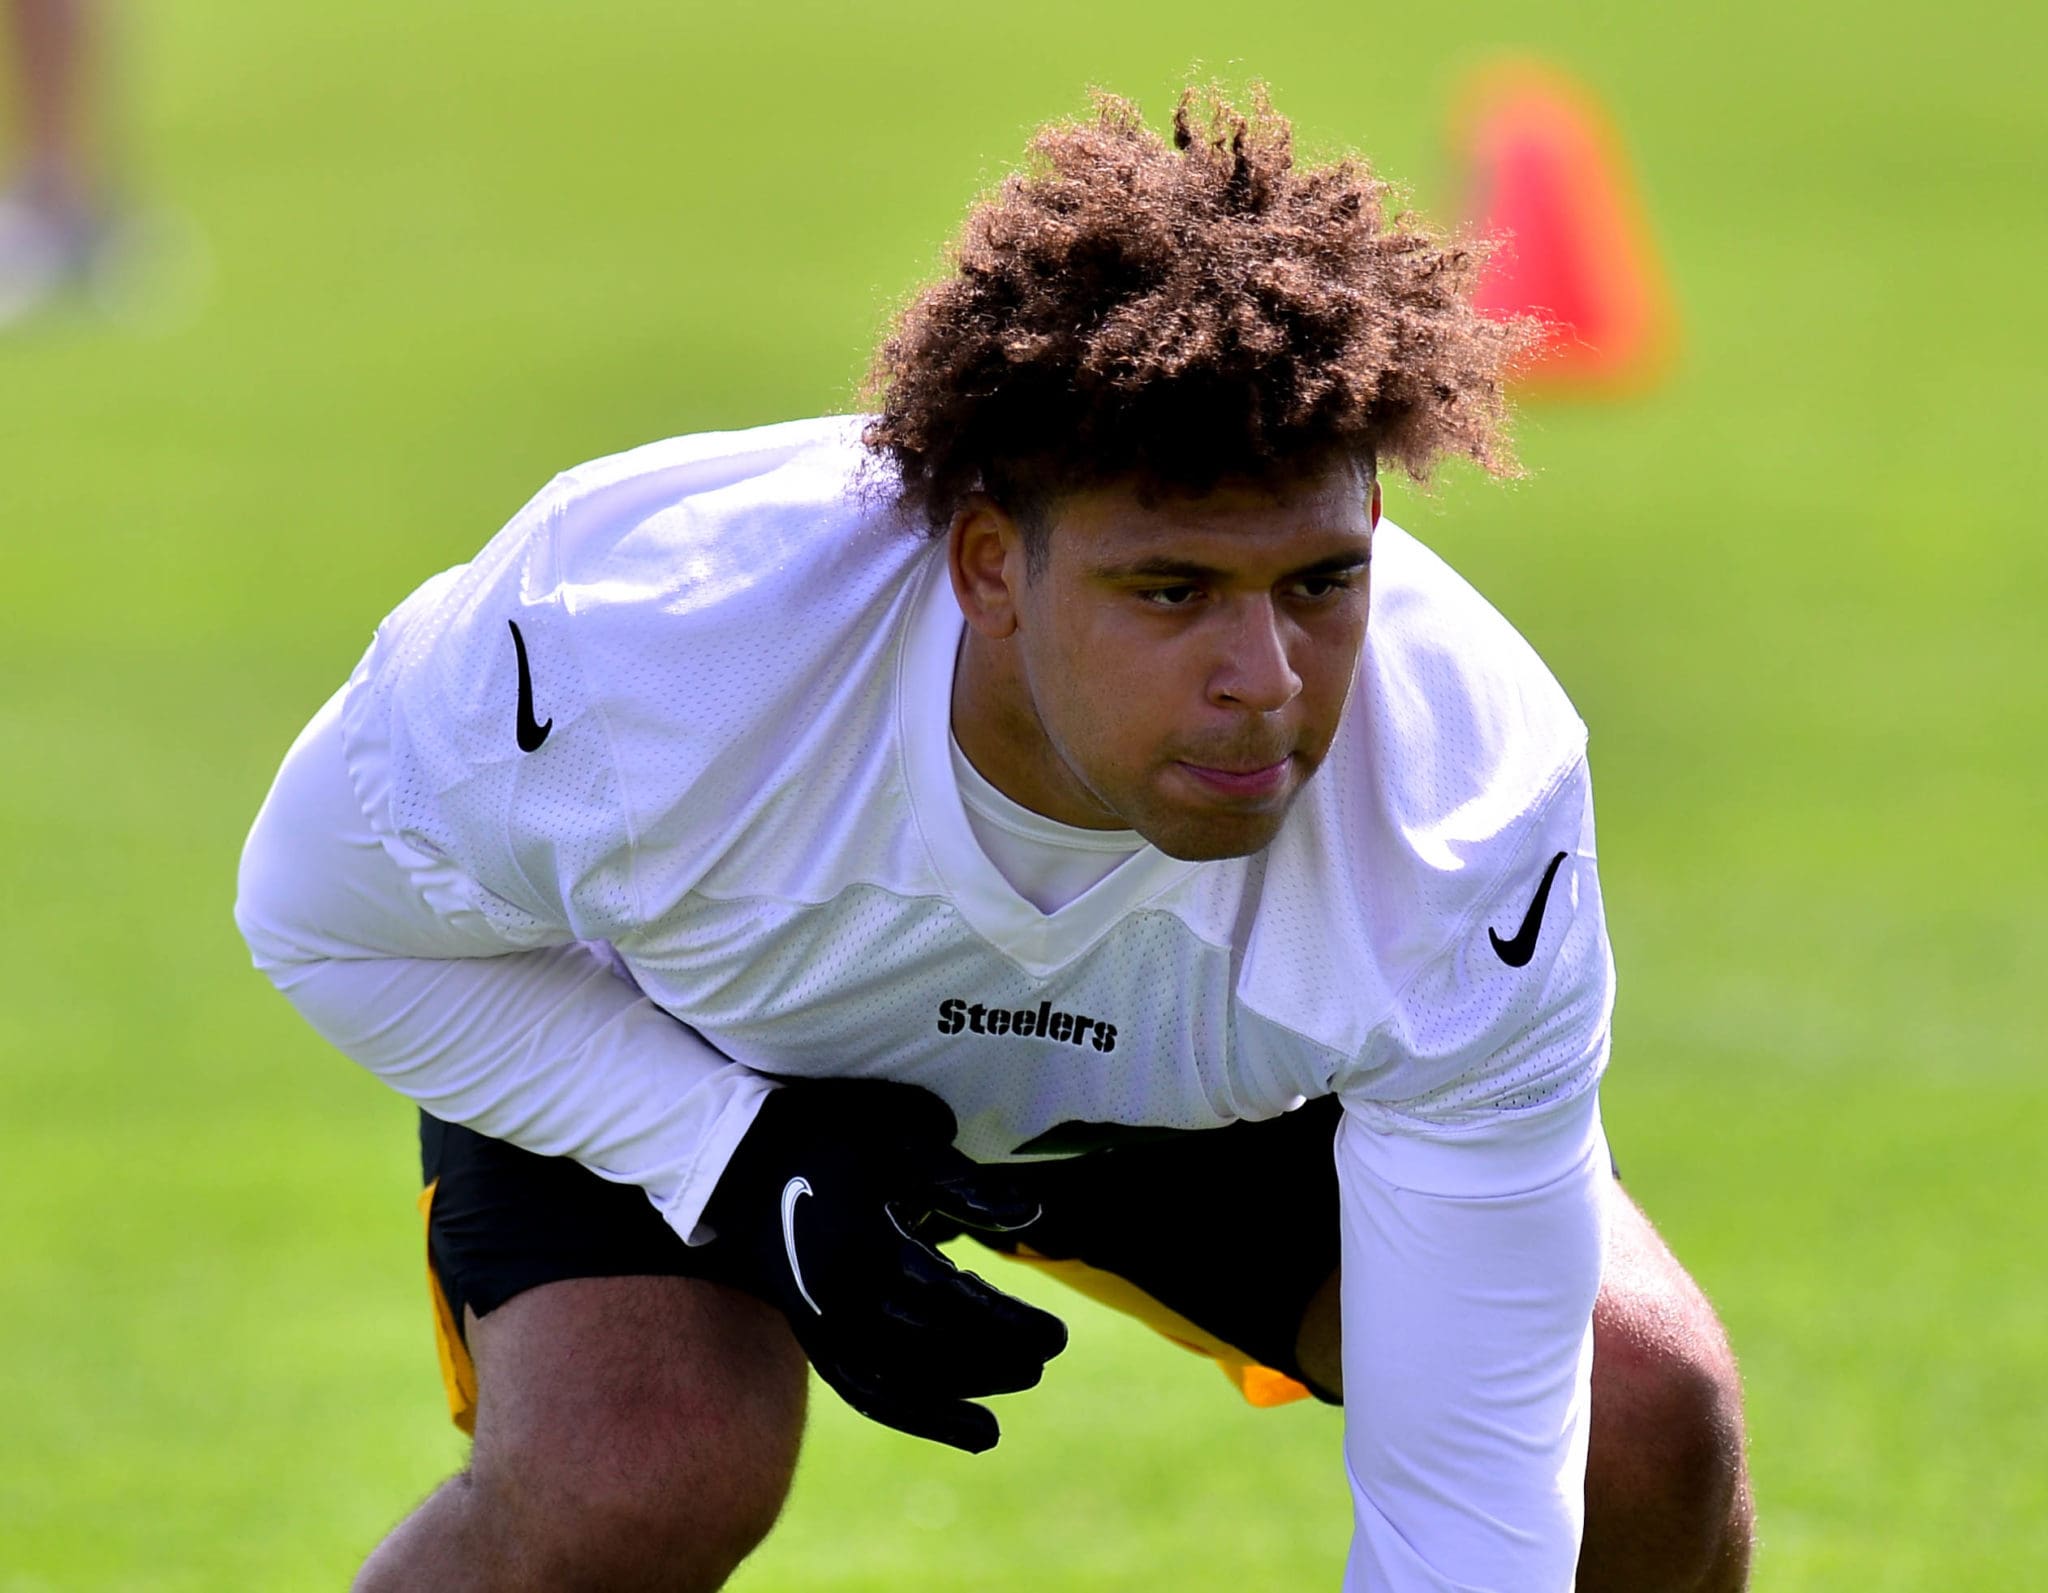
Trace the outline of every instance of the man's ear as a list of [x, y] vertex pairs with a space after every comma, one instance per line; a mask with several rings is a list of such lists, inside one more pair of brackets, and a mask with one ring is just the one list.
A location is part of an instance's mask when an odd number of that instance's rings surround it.
[[1382, 516], [1382, 494], [1379, 480], [1375, 477], [1372, 483], [1369, 508], [1371, 529], [1376, 530]]
[[967, 623], [984, 636], [995, 641], [1007, 638], [1017, 629], [1017, 599], [1027, 575], [1023, 532], [1010, 515], [985, 494], [973, 493], [965, 498], [955, 512], [948, 533], [949, 572], [956, 597]]

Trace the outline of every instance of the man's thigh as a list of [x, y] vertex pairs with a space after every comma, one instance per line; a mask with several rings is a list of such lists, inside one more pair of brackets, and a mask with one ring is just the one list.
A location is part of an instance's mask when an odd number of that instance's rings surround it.
[[708, 1274], [709, 1256], [680, 1242], [638, 1189], [608, 1183], [572, 1162], [539, 1156], [423, 1117], [422, 1148], [430, 1282], [452, 1412], [474, 1435], [462, 1514], [483, 1529], [479, 1555], [521, 1573], [516, 1585], [714, 1586], [766, 1532], [787, 1494], [803, 1430], [806, 1360], [778, 1310]]
[[469, 1472], [475, 1488], [500, 1500], [539, 1539], [572, 1543], [610, 1532], [631, 1532], [648, 1550], [663, 1542], [694, 1556], [724, 1544], [733, 1563], [768, 1531], [789, 1488], [803, 1429], [807, 1363], [777, 1310], [736, 1290], [700, 1279], [644, 1276], [569, 1280], [525, 1290], [485, 1317], [467, 1322], [480, 1393]]
[[[452, 1418], [467, 1431], [478, 1423], [478, 1363], [472, 1351], [504, 1311], [542, 1288], [591, 1280], [645, 1279], [727, 1284], [709, 1247], [685, 1246], [638, 1188], [606, 1181], [569, 1159], [539, 1156], [422, 1113], [420, 1131], [428, 1278], [441, 1360]], [[590, 1353], [609, 1357], [615, 1350], [609, 1341], [591, 1343]], [[636, 1300], [646, 1291], [621, 1290], [621, 1299]]]

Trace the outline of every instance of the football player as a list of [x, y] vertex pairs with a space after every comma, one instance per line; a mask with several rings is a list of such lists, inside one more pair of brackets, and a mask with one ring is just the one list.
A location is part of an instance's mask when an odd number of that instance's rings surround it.
[[954, 1267], [934, 1246], [964, 1231], [1114, 1301], [1216, 1358], [1249, 1399], [1341, 1402], [1355, 1522], [1348, 1590], [1738, 1589], [1747, 1579], [1749, 1509], [1735, 1368], [1711, 1309], [1615, 1182], [1597, 1105], [1613, 996], [1582, 721], [1528, 645], [1466, 582], [1381, 515], [1381, 471], [1424, 477], [1447, 454], [1507, 473], [1502, 377], [1526, 332], [1471, 310], [1472, 255], [1388, 213], [1384, 188], [1360, 162], [1297, 167], [1284, 120], [1189, 94], [1162, 140], [1123, 102], [1036, 136], [1031, 165], [972, 212], [949, 273], [909, 306], [876, 358], [874, 414], [660, 442], [561, 475], [473, 558], [408, 597], [288, 754], [244, 854], [237, 916], [259, 965], [325, 1037], [420, 1105], [432, 1297], [454, 1417], [475, 1435], [471, 1464], [402, 1523], [361, 1572], [361, 1588], [717, 1588], [780, 1510], [800, 1439], [806, 1367], [875, 1421], [970, 1451], [998, 1438], [982, 1396], [1030, 1387], [1065, 1341], [1059, 1320]]

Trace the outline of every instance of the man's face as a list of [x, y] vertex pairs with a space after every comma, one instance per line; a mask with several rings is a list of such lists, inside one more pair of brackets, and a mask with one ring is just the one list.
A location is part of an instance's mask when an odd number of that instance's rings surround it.
[[952, 531], [953, 575], [971, 630], [955, 692], [953, 722], [964, 752], [999, 789], [1047, 816], [1093, 828], [1132, 828], [1169, 855], [1201, 860], [1250, 854], [1272, 840], [1293, 800], [1329, 751], [1356, 670], [1368, 620], [1368, 557], [1378, 513], [1377, 486], [1348, 464], [1279, 489], [1229, 484], [1204, 497], [1141, 503], [1134, 488], [1115, 486], [1072, 493], [1050, 505], [1042, 569], [1030, 570], [1021, 529], [991, 505], [961, 511]]

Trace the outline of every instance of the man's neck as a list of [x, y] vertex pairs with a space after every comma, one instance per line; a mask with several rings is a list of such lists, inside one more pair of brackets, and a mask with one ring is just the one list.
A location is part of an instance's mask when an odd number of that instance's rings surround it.
[[1031, 704], [1030, 694], [1016, 667], [1015, 652], [967, 627], [956, 663], [951, 698], [952, 735], [971, 764], [996, 790], [1033, 812], [1080, 829], [1127, 830], [1128, 823], [1099, 805], [1075, 780], [1059, 758]]

